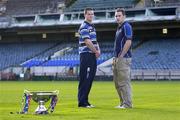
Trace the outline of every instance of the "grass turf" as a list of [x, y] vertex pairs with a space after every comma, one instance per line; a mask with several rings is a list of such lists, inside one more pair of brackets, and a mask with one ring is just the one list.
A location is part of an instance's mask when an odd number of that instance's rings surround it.
[[[90, 96], [90, 102], [97, 107], [89, 109], [83, 108], [77, 108], [77, 90], [78, 82], [17, 82], [4, 82], [0, 81], [0, 119], [3, 120], [64, 120], [115, 120], [119, 119], [126, 120], [179, 120], [180, 116], [180, 82], [132, 82], [133, 90], [133, 97], [134, 109], [119, 109], [113, 108], [119, 104], [118, 96], [115, 90], [113, 81], [107, 82], [94, 82], [93, 85]], [[24, 89], [33, 90], [56, 90], [56, 89], [60, 91], [59, 98], [57, 105], [53, 114], [43, 115], [34, 115], [33, 113], [38, 104], [31, 101], [30, 109], [28, 114], [24, 115], [20, 114], [10, 114], [10, 111], [14, 113], [20, 110], [21, 101]]]

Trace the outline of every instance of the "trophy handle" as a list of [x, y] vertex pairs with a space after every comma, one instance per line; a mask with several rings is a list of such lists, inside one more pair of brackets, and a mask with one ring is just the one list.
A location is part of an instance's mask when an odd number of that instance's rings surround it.
[[33, 94], [29, 91], [25, 89], [24, 92], [25, 93], [29, 95], [31, 95]]
[[55, 90], [54, 93], [56, 93], [58, 95], [59, 94], [59, 90]]
[[25, 89], [24, 92], [25, 93], [31, 93], [29, 91]]

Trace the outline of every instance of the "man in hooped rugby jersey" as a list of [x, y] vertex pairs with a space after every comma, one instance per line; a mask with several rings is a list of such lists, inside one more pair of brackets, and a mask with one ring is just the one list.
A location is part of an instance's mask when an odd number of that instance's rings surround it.
[[79, 45], [80, 63], [80, 71], [79, 75], [80, 81], [79, 79], [78, 94], [78, 107], [90, 108], [95, 107], [89, 103], [88, 96], [90, 92], [92, 84], [94, 78], [96, 73], [97, 63], [97, 59], [100, 55], [100, 50], [99, 45], [96, 38], [96, 31], [93, 24], [92, 23], [94, 15], [94, 12], [92, 8], [86, 8], [84, 11], [84, 15], [85, 19], [83, 23], [81, 25], [79, 29], [79, 36], [80, 34], [79, 41]]

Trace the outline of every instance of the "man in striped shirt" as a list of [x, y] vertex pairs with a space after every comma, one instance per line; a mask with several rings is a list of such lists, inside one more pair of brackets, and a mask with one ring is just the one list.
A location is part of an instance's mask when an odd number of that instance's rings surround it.
[[80, 70], [79, 77], [80, 77], [78, 89], [78, 107], [93, 108], [91, 107], [95, 107], [89, 103], [88, 98], [89, 93], [91, 89], [92, 83], [96, 73], [97, 63], [97, 59], [100, 55], [100, 50], [96, 37], [96, 31], [92, 22], [94, 16], [94, 12], [92, 8], [86, 8], [84, 11], [84, 15], [85, 19], [83, 23], [81, 25], [79, 29], [79, 36], [80, 34], [79, 41], [79, 45], [80, 63]]

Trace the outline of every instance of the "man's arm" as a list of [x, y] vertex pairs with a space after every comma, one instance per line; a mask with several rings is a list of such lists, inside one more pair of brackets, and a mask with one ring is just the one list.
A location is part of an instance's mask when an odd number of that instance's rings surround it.
[[127, 53], [131, 46], [132, 42], [132, 28], [129, 24], [125, 24], [127, 25], [124, 25], [124, 32], [125, 30], [124, 34], [125, 32], [125, 37], [126, 41], [122, 51], [118, 54], [118, 57], [125, 57], [123, 56]]
[[126, 42], [123, 48], [122, 53], [121, 51], [118, 55], [118, 57], [123, 58], [126, 53], [127, 53], [131, 46], [132, 42], [131, 40], [126, 40]]
[[84, 41], [87, 47], [94, 53], [95, 53], [97, 59], [100, 55], [100, 50], [98, 49], [97, 51], [90, 39], [85, 39]]
[[97, 44], [99, 53], [101, 53], [101, 52], [98, 42]]

